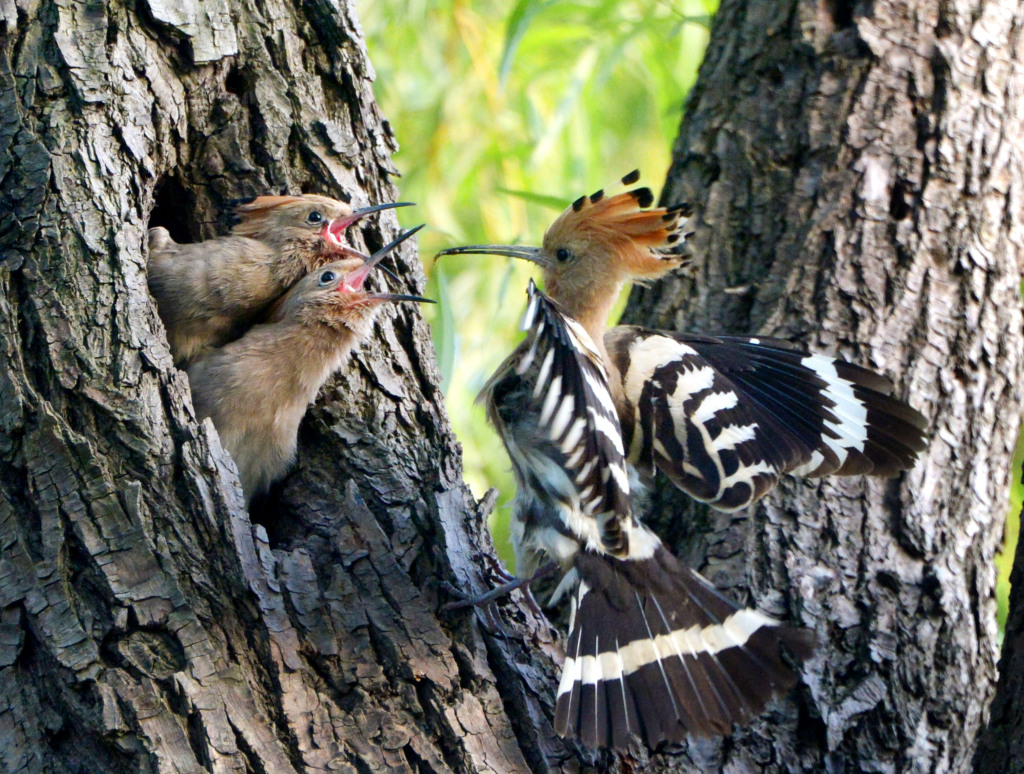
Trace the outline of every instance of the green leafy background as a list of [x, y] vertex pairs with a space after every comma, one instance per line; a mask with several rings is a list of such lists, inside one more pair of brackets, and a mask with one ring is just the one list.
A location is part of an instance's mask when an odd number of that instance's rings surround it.
[[[508, 507], [514, 488], [507, 457], [474, 397], [516, 341], [530, 267], [493, 256], [446, 257], [434, 265], [433, 254], [449, 246], [478, 243], [538, 243], [547, 225], [573, 198], [610, 185], [629, 170], [640, 168], [647, 183], [657, 190], [665, 176], [687, 93], [695, 80], [718, 0], [593, 0], [589, 1], [521, 0], [512, 6], [501, 0], [359, 0], [359, 13], [376, 73], [375, 94], [402, 147], [395, 160], [402, 174], [401, 195], [419, 206], [398, 211], [404, 226], [428, 223], [418, 240], [431, 283], [427, 292], [440, 303], [428, 309], [451, 418], [463, 446], [466, 479], [479, 497], [492, 485], [501, 492], [491, 525], [501, 557], [513, 567], [508, 537]], [[1009, 571], [1018, 532], [1023, 488], [1014, 486], [1005, 550], [998, 560], [1000, 625], [1005, 620]], [[1020, 471], [1021, 451], [1019, 447], [1014, 469]]]

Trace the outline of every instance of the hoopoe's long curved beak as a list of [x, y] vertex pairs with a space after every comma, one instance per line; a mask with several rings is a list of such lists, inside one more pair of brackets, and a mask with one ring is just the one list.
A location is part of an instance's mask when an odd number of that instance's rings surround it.
[[471, 254], [486, 255], [495, 255], [520, 259], [534, 263], [544, 267], [548, 266], [548, 261], [539, 247], [508, 245], [471, 245], [452, 248], [438, 252], [435, 256], [435, 261], [442, 256]]

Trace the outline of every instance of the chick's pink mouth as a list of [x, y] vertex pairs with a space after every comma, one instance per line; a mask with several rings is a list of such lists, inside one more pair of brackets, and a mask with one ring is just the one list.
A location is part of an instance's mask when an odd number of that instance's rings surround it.
[[335, 221], [325, 226], [321, 235], [324, 240], [328, 245], [337, 250], [348, 250], [348, 246], [344, 243], [343, 239], [345, 227], [344, 221]]
[[373, 267], [370, 263], [364, 265], [346, 275], [338, 287], [338, 292], [359, 292], [363, 290], [363, 285], [366, 279]]

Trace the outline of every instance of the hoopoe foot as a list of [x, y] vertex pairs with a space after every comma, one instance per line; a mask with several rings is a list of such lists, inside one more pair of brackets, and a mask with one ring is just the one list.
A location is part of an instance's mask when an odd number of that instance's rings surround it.
[[485, 555], [485, 561], [492, 581], [496, 579], [504, 585], [516, 582], [521, 580], [513, 573], [508, 572], [505, 568], [503, 563], [495, 556], [491, 555]]
[[457, 601], [449, 602], [443, 606], [442, 610], [448, 611], [473, 606], [477, 607], [489, 604], [516, 590], [525, 588], [524, 594], [528, 606], [538, 615], [542, 614], [540, 609], [529, 590], [530, 584], [557, 571], [560, 566], [555, 562], [549, 562], [537, 570], [531, 577], [517, 577], [488, 592], [481, 595], [473, 596], [466, 595], [463, 591], [456, 589], [449, 584], [445, 584], [447, 590], [455, 596], [460, 597]]

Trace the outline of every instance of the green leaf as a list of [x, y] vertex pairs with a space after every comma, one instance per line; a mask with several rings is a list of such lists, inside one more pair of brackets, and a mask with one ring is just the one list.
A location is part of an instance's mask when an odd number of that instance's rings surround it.
[[504, 46], [499, 66], [499, 82], [503, 90], [507, 85], [513, 62], [520, 43], [534, 17], [550, 6], [553, 0], [518, 0], [507, 19]]
[[547, 195], [526, 191], [497, 187], [495, 191], [519, 198], [532, 203], [540, 205], [547, 208], [559, 211], [563, 210], [567, 205], [566, 198]]

